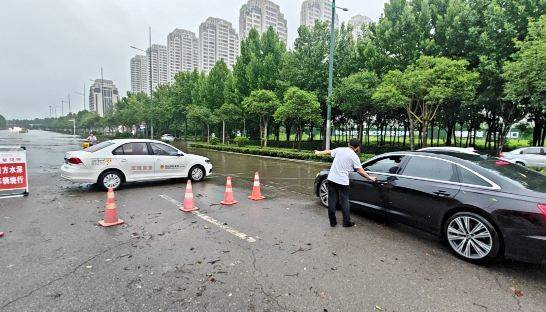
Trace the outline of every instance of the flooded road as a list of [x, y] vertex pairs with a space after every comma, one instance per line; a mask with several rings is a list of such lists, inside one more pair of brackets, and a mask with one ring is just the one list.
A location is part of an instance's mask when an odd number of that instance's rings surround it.
[[[392, 224], [356, 213], [351, 217], [358, 225], [352, 228], [330, 227], [326, 211], [312, 194], [314, 175], [327, 164], [288, 161], [204, 150], [183, 148], [184, 151], [209, 157], [214, 165], [214, 174], [203, 182], [194, 184], [193, 191], [200, 215], [180, 212], [180, 202], [184, 200], [185, 180], [131, 184], [115, 192], [117, 209], [125, 224], [108, 229], [96, 225], [104, 216], [106, 193], [92, 186], [75, 184], [62, 179], [59, 173], [65, 151], [80, 149], [80, 138], [43, 131], [31, 131], [25, 135], [0, 131], [0, 145], [22, 145], [28, 148], [30, 195], [23, 198], [0, 199], [0, 231], [7, 233], [0, 240], [0, 312], [41, 311], [271, 311], [543, 311], [546, 304], [546, 272], [543, 266], [514, 262], [501, 262], [486, 266], [473, 265], [454, 257], [445, 245], [430, 235], [399, 224]], [[265, 200], [256, 202], [249, 199], [254, 171], [259, 171]], [[233, 176], [233, 192], [238, 204], [231, 206], [221, 206], [227, 175]], [[253, 239], [240, 239], [243, 234]]]

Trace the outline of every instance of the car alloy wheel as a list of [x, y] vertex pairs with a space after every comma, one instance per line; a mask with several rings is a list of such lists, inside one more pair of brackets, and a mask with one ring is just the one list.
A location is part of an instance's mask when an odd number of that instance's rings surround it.
[[319, 197], [322, 205], [326, 207], [328, 207], [328, 186], [327, 181], [325, 178], [321, 183], [319, 187]]
[[111, 188], [116, 189], [121, 185], [121, 178], [118, 173], [113, 172], [109, 172], [104, 175], [102, 179], [102, 185], [107, 189]]
[[203, 180], [205, 174], [203, 168], [199, 167], [200, 166], [196, 166], [191, 169], [190, 176], [192, 181], [199, 181]]
[[494, 257], [498, 251], [498, 239], [493, 227], [485, 219], [478, 215], [471, 213], [458, 213], [449, 220], [446, 229], [446, 237], [450, 246], [455, 253], [466, 260], [475, 261], [484, 260], [489, 257]]

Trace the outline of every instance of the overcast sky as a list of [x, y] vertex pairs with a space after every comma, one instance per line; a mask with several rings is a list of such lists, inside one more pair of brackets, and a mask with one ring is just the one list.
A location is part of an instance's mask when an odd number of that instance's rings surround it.
[[[130, 88], [130, 77], [129, 60], [135, 53], [128, 45], [145, 48], [147, 44], [147, 27], [152, 26], [152, 43], [166, 44], [167, 34], [175, 28], [182, 28], [197, 32], [200, 23], [210, 16], [224, 18], [232, 23], [238, 33], [238, 12], [245, 0], [2, 0], [0, 13], [0, 114], [8, 119], [44, 117], [49, 115], [49, 105], [57, 105], [60, 114], [60, 99], [67, 100], [69, 92], [73, 110], [83, 110], [82, 96], [74, 92], [82, 92], [85, 84], [87, 97], [90, 79], [100, 78], [100, 67], [104, 67], [104, 78], [113, 80], [123, 96]], [[339, 12], [341, 21], [346, 21], [353, 15], [364, 14], [376, 21], [381, 16], [385, 0], [337, 0], [338, 5], [348, 7], [350, 12]], [[273, 0], [280, 5], [288, 21], [289, 43], [296, 37], [302, 0]]]

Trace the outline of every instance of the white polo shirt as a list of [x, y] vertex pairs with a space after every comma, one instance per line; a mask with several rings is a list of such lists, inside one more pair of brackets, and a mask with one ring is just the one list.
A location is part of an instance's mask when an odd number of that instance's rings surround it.
[[331, 156], [335, 158], [329, 172], [328, 176], [328, 180], [341, 185], [349, 185], [349, 174], [355, 170], [362, 167], [360, 160], [358, 156], [351, 148], [347, 147], [337, 148], [331, 151]]

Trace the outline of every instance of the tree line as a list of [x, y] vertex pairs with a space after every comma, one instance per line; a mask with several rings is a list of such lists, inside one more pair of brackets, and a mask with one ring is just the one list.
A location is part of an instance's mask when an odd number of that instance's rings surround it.
[[[196, 71], [177, 73], [174, 83], [158, 87], [151, 98], [143, 94], [128, 93], [103, 119], [86, 118], [86, 122], [109, 127], [124, 126], [128, 128], [145, 123], [153, 125], [157, 132], [168, 132], [183, 136], [193, 135], [208, 139], [212, 133], [221, 134], [223, 140], [238, 135], [260, 138], [264, 146], [270, 137], [279, 142], [282, 133], [287, 140], [293, 138], [299, 144], [305, 136], [312, 140], [316, 134], [323, 140], [327, 103], [333, 106], [333, 124], [338, 133], [354, 133], [363, 142], [370, 143], [370, 129], [379, 131], [376, 144], [384, 146], [394, 130], [403, 133], [401, 145], [439, 145], [441, 136], [447, 145], [475, 146], [477, 131], [485, 131], [484, 147], [491, 150], [502, 150], [509, 130], [523, 120], [532, 124], [532, 145], [543, 145], [546, 137], [546, 47], [546, 0], [391, 0], [385, 4], [383, 15], [378, 22], [363, 27], [361, 35], [355, 38], [351, 28], [343, 24], [335, 32], [334, 93], [330, 99], [327, 95], [329, 28], [327, 23], [318, 22], [312, 27], [300, 27], [293, 48], [288, 50], [272, 28], [261, 35], [254, 29], [241, 44], [241, 53], [231, 71], [222, 60], [207, 74]], [[464, 139], [455, 133], [468, 131]]]

